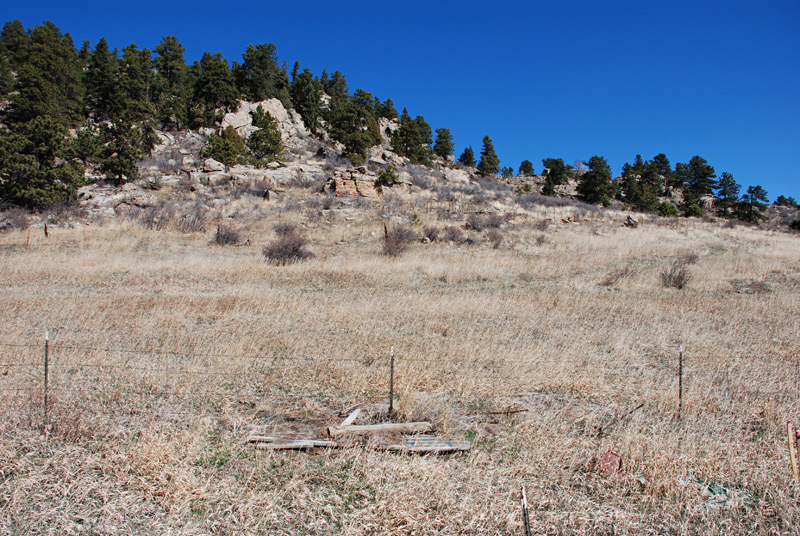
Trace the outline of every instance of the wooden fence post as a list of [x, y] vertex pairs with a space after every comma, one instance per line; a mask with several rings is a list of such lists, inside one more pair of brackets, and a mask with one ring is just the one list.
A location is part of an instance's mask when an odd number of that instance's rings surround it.
[[390, 373], [389, 406], [389, 415], [391, 418], [394, 414], [393, 402], [394, 396], [394, 348], [392, 345], [390, 352]]
[[679, 398], [678, 417], [680, 420], [682, 413], [682, 409], [683, 387], [683, 345], [681, 345], [679, 351]]
[[44, 381], [43, 404], [43, 426], [46, 426], [48, 419], [48, 391], [49, 369], [49, 332], [46, 331], [45, 338], [44, 374]]

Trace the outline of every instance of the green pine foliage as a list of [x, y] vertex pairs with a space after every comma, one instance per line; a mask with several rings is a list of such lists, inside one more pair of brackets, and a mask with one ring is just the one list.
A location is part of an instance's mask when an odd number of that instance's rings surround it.
[[569, 180], [572, 174], [572, 167], [565, 164], [562, 158], [546, 158], [542, 160], [544, 169], [545, 167], [547, 180], [551, 185], [556, 186], [566, 184]]
[[431, 146], [433, 141], [431, 128], [421, 115], [413, 119], [405, 108], [399, 119], [400, 126], [393, 134], [391, 143], [393, 151], [400, 155], [408, 158], [413, 164], [430, 164], [434, 152]]
[[518, 175], [523, 176], [534, 176], [534, 170], [532, 162], [526, 159], [522, 161], [519, 167]]
[[480, 174], [486, 176], [496, 174], [501, 171], [500, 165], [500, 161], [495, 151], [491, 138], [487, 134], [483, 139], [483, 147], [481, 153], [481, 158], [477, 165], [477, 169]]
[[787, 197], [783, 195], [779, 195], [776, 199], [775, 204], [777, 206], [781, 206], [791, 208], [798, 208], [798, 202], [791, 196]]
[[234, 128], [230, 124], [218, 135], [212, 134], [209, 138], [207, 147], [201, 151], [200, 155], [205, 158], [212, 158], [228, 166], [235, 164], [246, 151], [244, 141]]
[[602, 204], [607, 207], [610, 203], [610, 201], [614, 196], [615, 190], [612, 180], [612, 175], [611, 170], [605, 158], [595, 155], [584, 163], [589, 169], [578, 178], [577, 192], [579, 196], [584, 202], [592, 204]]
[[476, 163], [474, 152], [471, 146], [467, 146], [459, 157], [458, 161], [465, 166], [470, 167], [475, 167]]
[[435, 130], [436, 134], [436, 138], [433, 149], [436, 155], [441, 158], [446, 158], [452, 155], [454, 151], [454, 141], [450, 129], [446, 128], [438, 128]]
[[323, 106], [322, 97], [322, 87], [320, 82], [311, 73], [308, 69], [304, 69], [302, 73], [297, 74], [294, 78], [291, 88], [291, 96], [295, 110], [299, 113], [303, 120], [305, 125], [312, 133], [316, 133], [319, 129]]
[[[253, 119], [252, 124], [260, 129], [251, 134], [246, 143], [247, 147], [257, 161], [272, 161], [280, 158], [284, 150], [281, 134], [278, 127], [277, 121], [259, 105], [252, 114]], [[224, 134], [233, 127], [228, 126]], [[228, 133], [229, 137], [233, 138], [232, 134]]]
[[739, 219], [756, 224], [766, 219], [765, 211], [768, 200], [766, 191], [761, 185], [756, 185], [747, 187], [747, 193], [743, 195], [739, 204]]

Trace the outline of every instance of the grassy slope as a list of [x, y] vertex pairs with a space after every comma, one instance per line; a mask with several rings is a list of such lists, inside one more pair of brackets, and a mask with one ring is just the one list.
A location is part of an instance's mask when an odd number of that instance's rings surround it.
[[[785, 447], [784, 422], [798, 418], [800, 242], [796, 236], [682, 220], [679, 227], [647, 223], [632, 231], [602, 220], [537, 228], [535, 219], [506, 225], [502, 247], [416, 244], [399, 259], [380, 256], [380, 219], [309, 220], [307, 232], [315, 259], [281, 268], [264, 263], [259, 249], [272, 238], [271, 217], [247, 224], [253, 247], [211, 246], [212, 235], [146, 231], [130, 220], [73, 230], [55, 229], [49, 239], [14, 232], [0, 236], [2, 284], [0, 382], [4, 417], [0, 426], [0, 533], [179, 534], [521, 534], [520, 487], [527, 487], [534, 533], [789, 533], [800, 520]], [[406, 457], [357, 448], [313, 454], [254, 452], [243, 443], [247, 423], [315, 433], [347, 407], [386, 391], [388, 347], [397, 348], [400, 416], [432, 420], [441, 434], [475, 441], [472, 454], [461, 457]], [[51, 336], [51, 424], [46, 434], [39, 428], [42, 343], [45, 328]], [[662, 288], [657, 275], [677, 257], [696, 252], [691, 282], [683, 291]], [[675, 420], [679, 345], [686, 347], [684, 419]], [[609, 477], [597, 469], [597, 460], [609, 449], [622, 455], [625, 474]], [[514, 404], [530, 411], [499, 419], [481, 412]], [[367, 420], [379, 420], [385, 404], [368, 404]], [[629, 272], [612, 282], [614, 271], [628, 266]], [[424, 223], [444, 223], [423, 212]], [[642, 402], [644, 408], [620, 419]]]

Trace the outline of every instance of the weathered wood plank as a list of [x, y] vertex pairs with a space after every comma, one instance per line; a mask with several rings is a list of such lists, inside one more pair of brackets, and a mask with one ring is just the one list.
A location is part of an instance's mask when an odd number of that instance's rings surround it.
[[327, 432], [330, 437], [336, 437], [347, 434], [361, 435], [372, 433], [422, 433], [429, 432], [432, 428], [431, 423], [427, 422], [412, 422], [410, 423], [385, 423], [370, 425], [358, 425], [338, 426], [328, 427]]

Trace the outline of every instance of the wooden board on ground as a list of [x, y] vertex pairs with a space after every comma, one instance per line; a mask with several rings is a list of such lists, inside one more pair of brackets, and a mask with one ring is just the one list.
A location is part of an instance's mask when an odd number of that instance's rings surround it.
[[471, 448], [470, 442], [466, 441], [451, 441], [443, 440], [433, 437], [412, 437], [404, 438], [399, 444], [377, 445], [375, 448], [380, 450], [406, 452], [413, 453], [445, 453], [468, 452]]
[[361, 435], [372, 433], [424, 433], [429, 432], [432, 428], [431, 423], [427, 422], [412, 422], [410, 423], [385, 423], [369, 425], [358, 425], [336, 426], [328, 427], [327, 430], [328, 435], [333, 438], [347, 434]]

